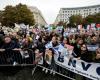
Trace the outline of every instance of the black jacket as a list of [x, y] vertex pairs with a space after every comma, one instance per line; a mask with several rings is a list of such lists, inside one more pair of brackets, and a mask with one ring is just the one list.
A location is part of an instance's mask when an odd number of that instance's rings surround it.
[[92, 62], [93, 60], [92, 53], [90, 53], [87, 51], [83, 52], [81, 52], [80, 59], [85, 61], [88, 62]]
[[4, 49], [10, 49], [19, 48], [19, 45], [13, 41], [9, 42], [11, 43], [4, 43], [1, 48]]

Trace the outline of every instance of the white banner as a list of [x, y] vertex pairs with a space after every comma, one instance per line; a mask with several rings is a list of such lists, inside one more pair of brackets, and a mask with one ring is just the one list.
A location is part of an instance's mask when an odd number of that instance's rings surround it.
[[97, 51], [95, 50], [99, 48], [99, 45], [87, 45], [88, 52], [89, 51]]
[[64, 68], [66, 68], [66, 69], [71, 71], [77, 74], [79, 74], [88, 78], [95, 80], [100, 80], [100, 63], [88, 63], [81, 60], [73, 59], [66, 57], [64, 57], [64, 62], [62, 63], [57, 60], [57, 56], [55, 56], [55, 60], [56, 64]]

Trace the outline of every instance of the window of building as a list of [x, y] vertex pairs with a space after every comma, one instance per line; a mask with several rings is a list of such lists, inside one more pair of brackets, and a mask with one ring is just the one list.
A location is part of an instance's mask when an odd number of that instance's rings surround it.
[[95, 7], [95, 12], [97, 10]]
[[89, 15], [91, 15], [91, 12], [89, 12]]
[[88, 10], [91, 11], [91, 9]]
[[97, 9], [100, 11], [100, 8]]

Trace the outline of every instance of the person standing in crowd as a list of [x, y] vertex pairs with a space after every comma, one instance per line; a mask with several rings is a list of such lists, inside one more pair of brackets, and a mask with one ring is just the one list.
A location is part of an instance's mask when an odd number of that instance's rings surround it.
[[91, 40], [89, 44], [87, 44], [87, 47], [90, 54], [91, 52], [92, 58], [93, 61], [95, 58], [96, 48], [97, 50], [100, 46], [98, 45], [100, 45], [97, 40], [97, 36], [96, 35], [92, 35], [91, 38]]
[[0, 35], [4, 35], [3, 36], [5, 35], [3, 30], [1, 28], [0, 31]]
[[11, 50], [12, 49], [19, 48], [19, 45], [14, 42], [11, 38], [10, 36], [5, 36], [4, 41], [4, 42], [1, 48], [4, 49], [10, 49]]
[[70, 42], [69, 44], [69, 39], [67, 38], [63, 38], [62, 44], [64, 47], [67, 43], [69, 46]]
[[0, 49], [3, 44], [3, 39], [4, 35], [5, 35], [3, 30], [1, 28], [0, 31]]
[[83, 42], [82, 38], [78, 38], [76, 41], [76, 42], [74, 46], [74, 54], [75, 52], [76, 56], [73, 57], [79, 57], [81, 53], [81, 46], [83, 43]]
[[29, 38], [25, 38], [23, 39], [22, 48], [32, 49], [32, 44]]
[[100, 49], [99, 47], [96, 51], [96, 54], [94, 62], [99, 63], [100, 63]]
[[[19, 55], [15, 56], [17, 54], [13, 52], [15, 51], [14, 50], [20, 49], [19, 48], [19, 44], [15, 43], [10, 36], [5, 36], [3, 44], [1, 48], [3, 51], [2, 50], [3, 53], [1, 55], [2, 59], [0, 59], [1, 60], [1, 64], [13, 64], [19, 59], [14, 59], [16, 58], [21, 54], [16, 53]], [[20, 56], [20, 58], [21, 58], [21, 57]]]
[[81, 53], [79, 57], [78, 58], [78, 59], [83, 60], [87, 62], [92, 62], [92, 57], [90, 52], [89, 54], [86, 44], [82, 44], [81, 47]]
[[70, 35], [69, 37], [69, 41], [70, 45], [74, 46], [75, 42], [75, 36], [74, 35]]

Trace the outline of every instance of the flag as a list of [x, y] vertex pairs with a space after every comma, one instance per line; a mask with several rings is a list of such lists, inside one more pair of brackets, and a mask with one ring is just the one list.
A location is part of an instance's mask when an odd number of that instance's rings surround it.
[[100, 28], [100, 24], [97, 24], [96, 27], [99, 28]]

